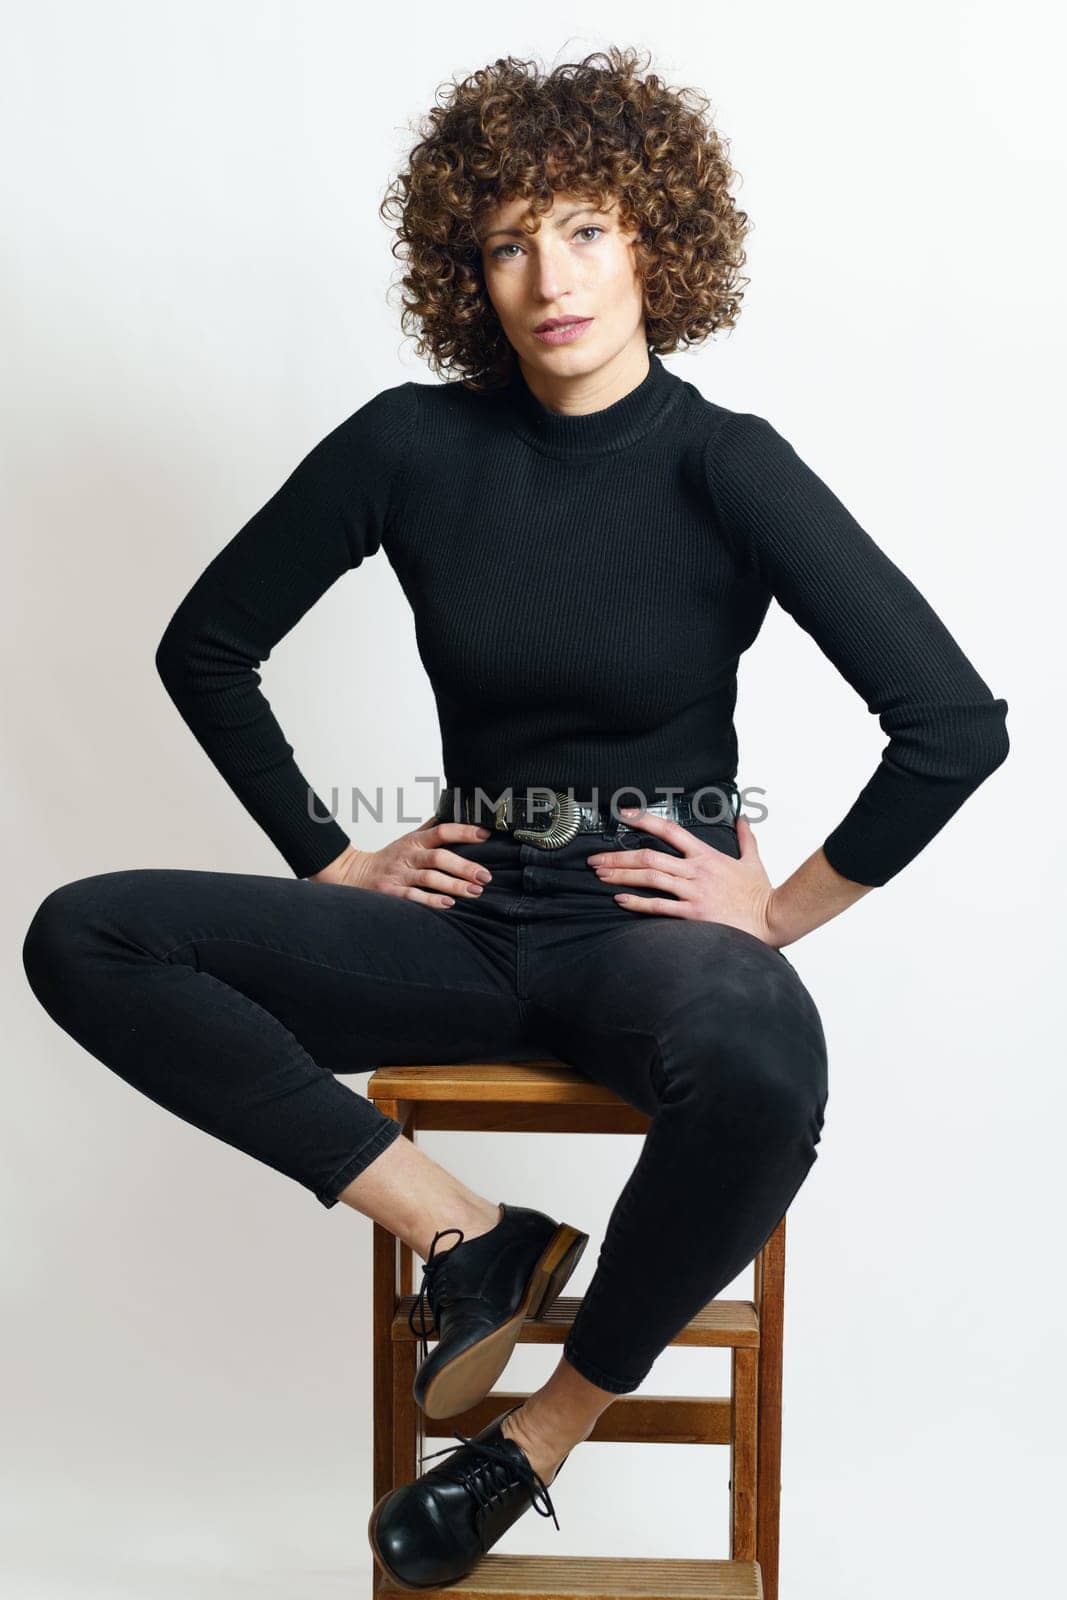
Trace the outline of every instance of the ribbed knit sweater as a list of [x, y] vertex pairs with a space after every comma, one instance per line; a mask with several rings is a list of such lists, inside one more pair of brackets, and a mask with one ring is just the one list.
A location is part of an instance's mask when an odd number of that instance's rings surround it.
[[[414, 614], [418, 650], [436, 699], [446, 787], [481, 787], [490, 795], [542, 784], [604, 803], [628, 785], [650, 801], [738, 776], [738, 744], [733, 721], [739, 658], [754, 642], [773, 598], [793, 616], [866, 703], [889, 739], [874, 773], [822, 844], [831, 866], [860, 885], [883, 885], [918, 854], [1008, 753], [1005, 698], [995, 698], [929, 603], [769, 421], [710, 401], [652, 354], [647, 377], [619, 401], [584, 416], [554, 413], [532, 393], [516, 361], [508, 387], [478, 395], [460, 383], [405, 382], [377, 393], [318, 443], [203, 571], [166, 626], [155, 660], [166, 690], [215, 767], [297, 876], [311, 876], [342, 853], [350, 838], [307, 780], [261, 688], [257, 667], [332, 583], [383, 547]], [[356, 766], [352, 785], [371, 795], [376, 783]]]

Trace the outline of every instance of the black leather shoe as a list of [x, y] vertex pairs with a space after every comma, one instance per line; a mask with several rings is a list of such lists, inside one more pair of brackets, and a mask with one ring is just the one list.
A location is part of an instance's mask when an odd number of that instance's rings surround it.
[[[429, 1418], [454, 1416], [483, 1399], [506, 1367], [526, 1316], [537, 1317], [549, 1309], [574, 1271], [590, 1236], [537, 1210], [501, 1203], [501, 1221], [487, 1233], [465, 1241], [462, 1229], [445, 1229], [435, 1235], [423, 1272], [422, 1286], [409, 1314], [409, 1327], [421, 1338], [423, 1357], [412, 1386], [415, 1400]], [[459, 1242], [438, 1256], [437, 1241], [449, 1233], [459, 1233]], [[437, 1334], [438, 1344], [429, 1354], [427, 1333]], [[433, 1316], [431, 1328], [426, 1327], [426, 1300]]]
[[[540, 1515], [551, 1516], [558, 1530], [559, 1526], [548, 1490], [519, 1445], [500, 1431], [504, 1418], [519, 1408], [516, 1404], [472, 1437], [457, 1434], [462, 1446], [448, 1446], [449, 1459], [411, 1483], [388, 1492], [375, 1505], [368, 1524], [369, 1541], [376, 1560], [391, 1583], [406, 1589], [428, 1588], [453, 1582], [467, 1575], [489, 1549], [532, 1503]], [[537, 1502], [542, 1495], [545, 1509]]]

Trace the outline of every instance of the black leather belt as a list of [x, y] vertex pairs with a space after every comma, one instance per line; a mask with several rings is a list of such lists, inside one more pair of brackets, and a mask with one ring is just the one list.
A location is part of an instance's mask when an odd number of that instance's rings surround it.
[[[461, 821], [488, 827], [545, 849], [559, 848], [581, 833], [614, 833], [640, 831], [614, 813], [610, 802], [606, 805], [576, 799], [570, 791], [559, 791], [547, 786], [532, 785], [519, 789], [505, 789], [499, 796], [486, 789], [444, 788], [433, 821]], [[685, 824], [707, 825], [721, 823], [734, 824], [741, 808], [738, 788], [732, 780], [724, 780], [695, 790], [650, 801], [643, 810]], [[636, 805], [638, 796], [620, 788], [617, 806]]]

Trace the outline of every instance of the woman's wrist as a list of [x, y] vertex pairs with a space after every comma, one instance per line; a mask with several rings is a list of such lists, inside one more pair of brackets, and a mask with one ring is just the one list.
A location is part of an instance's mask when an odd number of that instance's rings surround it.
[[352, 869], [355, 863], [365, 852], [357, 848], [353, 843], [349, 842], [339, 856], [317, 872], [308, 876], [308, 882], [347, 883], [352, 882]]
[[833, 868], [820, 847], [782, 884], [772, 889], [767, 905], [766, 918], [770, 943], [779, 948], [791, 944], [832, 919], [871, 891], [872, 886], [860, 884], [844, 877]]

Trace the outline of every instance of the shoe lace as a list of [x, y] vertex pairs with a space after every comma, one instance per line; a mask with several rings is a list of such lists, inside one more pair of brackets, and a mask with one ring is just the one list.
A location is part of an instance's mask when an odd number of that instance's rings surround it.
[[[440, 1256], [436, 1254], [438, 1241], [450, 1233], [459, 1234], [458, 1244], [463, 1242], [465, 1235], [460, 1228], [450, 1228], [435, 1232], [428, 1257], [421, 1269], [422, 1277], [419, 1292], [409, 1311], [408, 1318], [410, 1330], [420, 1339], [421, 1357], [424, 1361], [428, 1355], [428, 1335], [439, 1332], [437, 1307], [439, 1290], [443, 1281], [441, 1273], [447, 1262], [451, 1249]], [[431, 1317], [430, 1326], [426, 1327], [427, 1311]], [[419, 1319], [419, 1327], [415, 1322], [416, 1312]]]
[[[456, 1480], [469, 1490], [476, 1502], [475, 1520], [483, 1555], [487, 1553], [483, 1535], [483, 1519], [486, 1513], [514, 1487], [513, 1479], [516, 1474], [529, 1496], [531, 1505], [539, 1515], [552, 1518], [558, 1532], [560, 1527], [548, 1489], [519, 1446], [520, 1460], [487, 1441], [456, 1433], [455, 1438], [479, 1453], [480, 1459], [456, 1470]], [[456, 1450], [457, 1446], [451, 1445], [421, 1457], [422, 1461]], [[538, 1503], [538, 1495], [544, 1498], [544, 1510]]]

